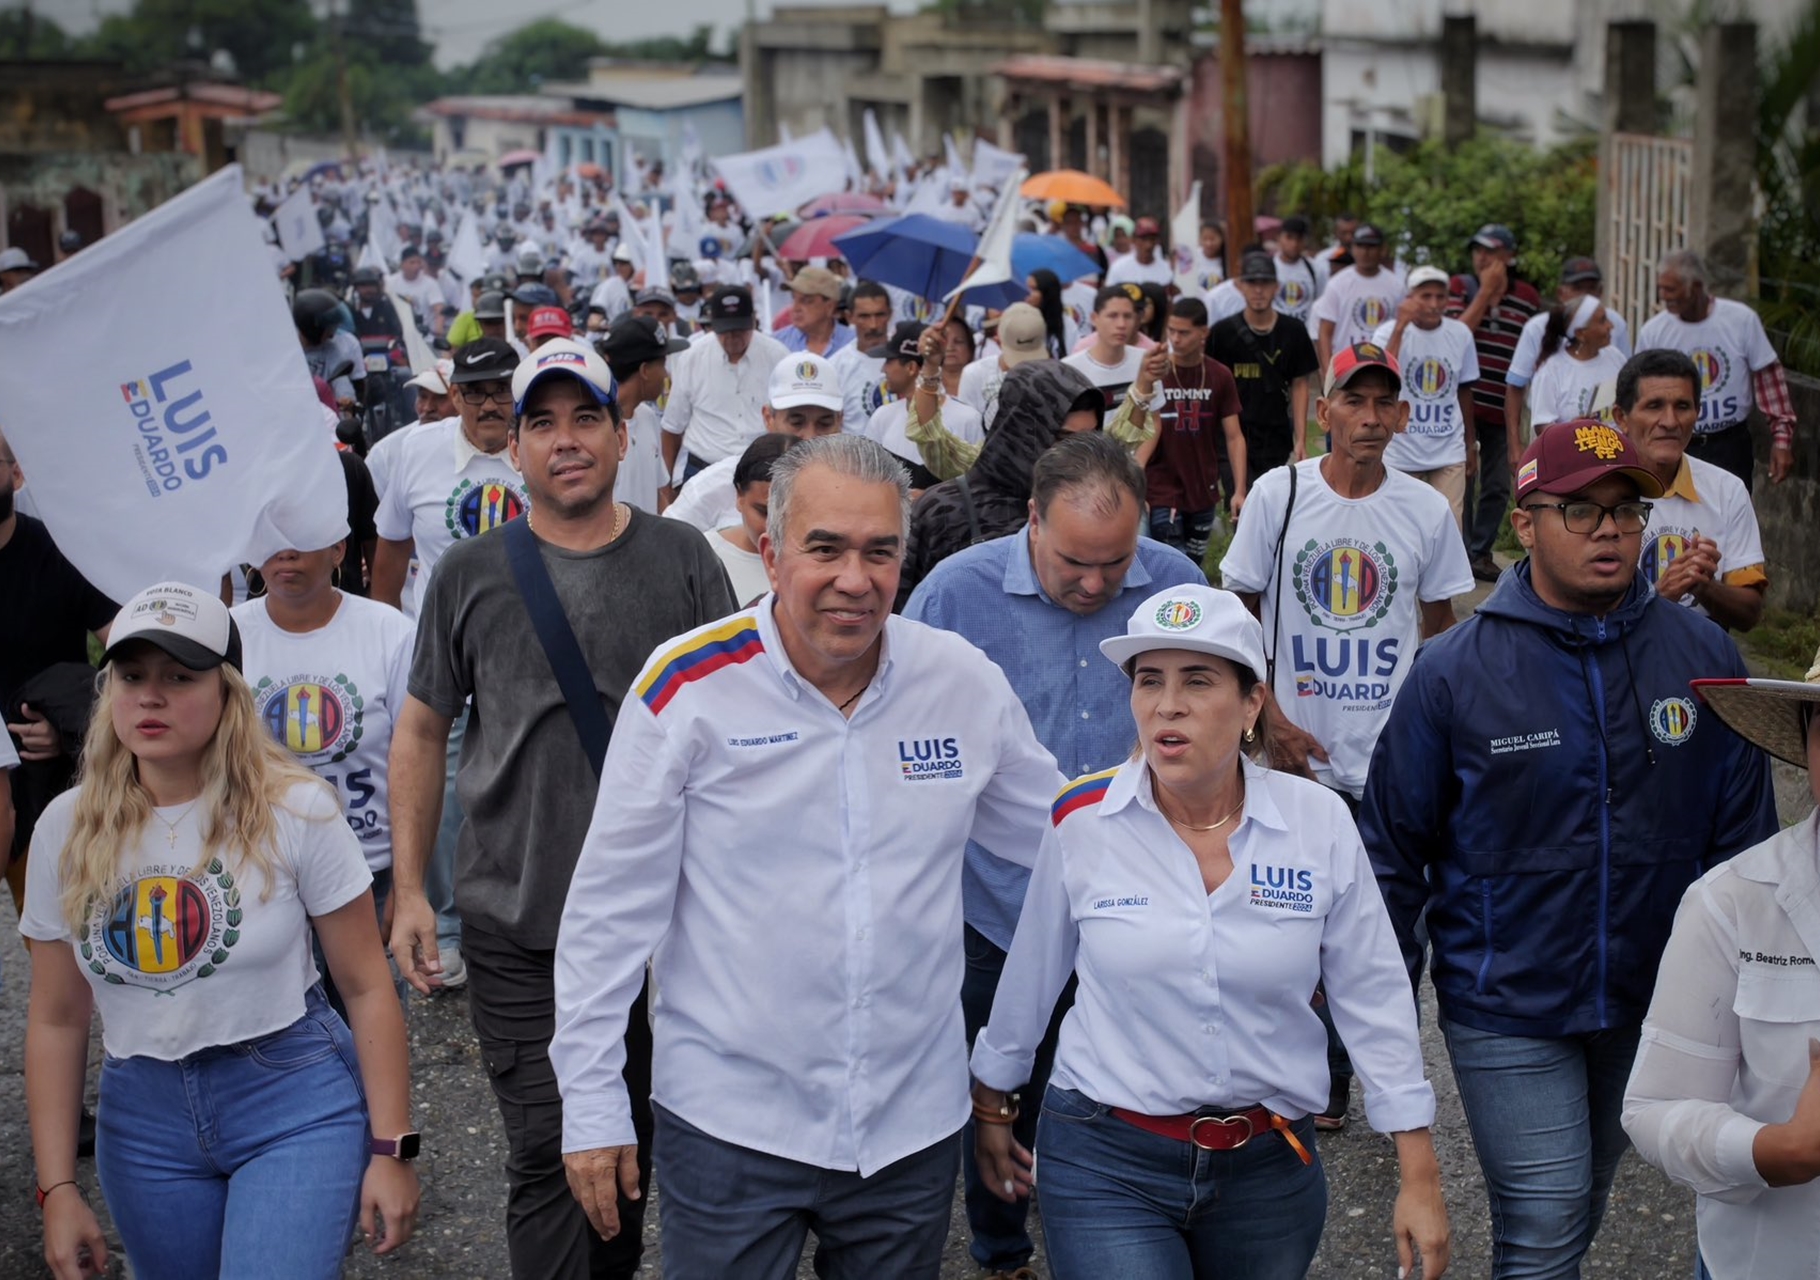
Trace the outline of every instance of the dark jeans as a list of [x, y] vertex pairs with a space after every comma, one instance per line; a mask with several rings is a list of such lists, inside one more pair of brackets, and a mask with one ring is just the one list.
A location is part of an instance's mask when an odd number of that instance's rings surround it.
[[1465, 530], [1469, 556], [1475, 559], [1491, 557], [1506, 511], [1510, 495], [1510, 467], [1507, 427], [1501, 416], [1495, 424], [1488, 420], [1475, 417], [1474, 425], [1480, 449], [1477, 476], [1473, 483], [1476, 499], [1469, 493], [1465, 508]]
[[1687, 453], [1738, 476], [1748, 491], [1752, 488], [1754, 466], [1754, 446], [1748, 422], [1706, 434], [1694, 434], [1687, 447]]
[[1151, 507], [1149, 519], [1149, 530], [1151, 538], [1183, 551], [1198, 565], [1204, 558], [1219, 515], [1218, 507], [1194, 513], [1175, 508]]
[[[972, 1238], [971, 1255], [987, 1271], [1013, 1271], [1029, 1262], [1035, 1247], [1027, 1231], [1028, 1199], [1007, 1204], [985, 1187], [974, 1158], [974, 1123], [970, 1118], [963, 1130], [962, 1165], [967, 1215]], [[966, 967], [962, 990], [963, 1013], [969, 1048], [987, 1021], [1008, 954], [971, 926], [965, 926]], [[1076, 983], [1072, 975], [1062, 992], [1036, 1056], [1030, 1081], [1023, 1087], [1020, 1117], [1013, 1125], [1014, 1138], [1027, 1149], [1034, 1150], [1040, 1101], [1048, 1084], [1061, 1023], [1073, 1003]]]
[[[547, 1049], [554, 1030], [554, 951], [526, 949], [503, 937], [462, 923], [462, 948], [470, 973], [468, 989], [471, 1017], [508, 1138], [506, 1227], [508, 1252], [515, 1280], [629, 1280], [640, 1268], [644, 1199], [617, 1201], [621, 1230], [610, 1242], [596, 1235], [569, 1188], [563, 1163], [561, 1098]], [[652, 1130], [650, 1099], [652, 1040], [643, 990], [629, 1012], [624, 1076], [631, 1098], [639, 1151], [640, 1186], [649, 1190]]]
[[1601, 1221], [1616, 1168], [1629, 1141], [1621, 1125], [1622, 1102], [1641, 1032], [1636, 1026], [1562, 1038], [1511, 1037], [1468, 1027], [1442, 1018], [1441, 1024], [1473, 1141], [1485, 1176], [1493, 1229], [1492, 1280], [1579, 1280], [1582, 1261]]
[[658, 1106], [656, 1110], [656, 1143], [664, 1199], [660, 1217], [665, 1280], [791, 1280], [810, 1229], [816, 1233], [815, 1273], [824, 1280], [937, 1280], [948, 1231], [954, 1179], [962, 1139], [958, 1132], [863, 1178], [857, 1171], [830, 1170], [723, 1142]]

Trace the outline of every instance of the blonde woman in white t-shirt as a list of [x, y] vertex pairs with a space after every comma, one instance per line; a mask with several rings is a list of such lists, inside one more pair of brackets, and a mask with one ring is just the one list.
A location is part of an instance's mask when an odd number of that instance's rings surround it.
[[[338, 1275], [356, 1221], [380, 1254], [393, 1252], [411, 1236], [419, 1200], [404, 1024], [375, 923], [368, 868], [330, 790], [286, 753], [260, 724], [240, 666], [239, 631], [217, 596], [196, 587], [164, 582], [130, 599], [112, 625], [97, 707], [83, 751], [81, 783], [49, 806], [35, 832], [20, 932], [35, 942], [26, 1049], [26, 1090], [48, 1262], [58, 1280], [104, 1272], [108, 1246], [74, 1172], [89, 1023], [99, 1013], [107, 1056], [98, 1090], [96, 1174], [137, 1280], [253, 1275], [273, 1280], [325, 1280]], [[310, 950], [313, 929], [346, 1002], [349, 1023], [329, 1009]]]
[[1623, 368], [1624, 358], [1611, 344], [1612, 326], [1605, 308], [1597, 296], [1588, 293], [1571, 303], [1559, 305], [1551, 311], [1541, 341], [1541, 356], [1527, 396], [1532, 433], [1548, 423], [1594, 417], [1609, 423], [1617, 374]]

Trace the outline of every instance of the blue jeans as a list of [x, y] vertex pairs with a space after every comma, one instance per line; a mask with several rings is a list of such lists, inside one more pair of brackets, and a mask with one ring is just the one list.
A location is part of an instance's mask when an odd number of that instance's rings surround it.
[[468, 719], [468, 711], [465, 707], [452, 721], [447, 745], [445, 787], [440, 821], [435, 845], [423, 874], [425, 895], [437, 916], [438, 948], [460, 948], [461, 923], [454, 904], [454, 870], [458, 838], [464, 817], [456, 791], [455, 782]]
[[[1083, 1094], [1051, 1085], [1044, 1096], [1037, 1138], [1037, 1182], [1049, 1268], [1054, 1280], [1100, 1280], [1117, 1275], [1147, 1280], [1302, 1280], [1317, 1250], [1327, 1209], [1327, 1184], [1319, 1156], [1306, 1166], [1281, 1134], [1266, 1133], [1232, 1151], [1211, 1151], [1132, 1127]], [[1291, 1126], [1309, 1152], [1316, 1152], [1313, 1122], [1306, 1116]]]
[[318, 987], [309, 992], [305, 1015], [285, 1029], [245, 1042], [206, 1048], [173, 1063], [142, 1057], [105, 1059], [99, 1086], [96, 1159], [99, 1182], [137, 1280], [189, 1280], [201, 1276], [258, 1276], [265, 1280], [331, 1280], [339, 1275], [357, 1221], [361, 1183], [368, 1163], [366, 1103], [352, 1036]]
[[1629, 1144], [1621, 1125], [1622, 1100], [1639, 1039], [1639, 1026], [1561, 1038], [1526, 1038], [1483, 1031], [1440, 1019], [1470, 1129], [1486, 1181], [1493, 1232], [1493, 1280], [1573, 1280], [1598, 1228], [1618, 1162]]
[[656, 1174], [662, 1191], [660, 1220], [664, 1276], [669, 1280], [791, 1280], [809, 1230], [816, 1233], [815, 1273], [822, 1280], [936, 1280], [941, 1270], [960, 1150], [959, 1132], [865, 1177], [854, 1171], [830, 1170], [733, 1145], [708, 1134], [654, 1105]]
[[[972, 1239], [970, 1254], [986, 1271], [1013, 1271], [1029, 1262], [1035, 1250], [1027, 1228], [1029, 1201], [1004, 1202], [985, 1187], [974, 1156], [974, 1123], [970, 1118], [963, 1129], [962, 1158], [965, 1206]], [[971, 925], [964, 928], [966, 963], [962, 991], [963, 1014], [969, 1048], [988, 1020], [1007, 954]], [[1034, 1101], [1042, 1097], [1051, 1072], [1060, 1026], [1074, 999], [1075, 982], [1072, 976], [1061, 994], [1035, 1058], [1031, 1078], [1022, 1089], [1025, 1103], [1012, 1131], [1017, 1141], [1029, 1150], [1035, 1146], [1038, 1108]]]

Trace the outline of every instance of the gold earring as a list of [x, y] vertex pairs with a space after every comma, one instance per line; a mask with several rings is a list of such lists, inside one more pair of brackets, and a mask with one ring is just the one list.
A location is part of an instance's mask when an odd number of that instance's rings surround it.
[[1248, 743], [1254, 743], [1257, 738], [1257, 733], [1255, 727], [1249, 727], [1244, 731], [1243, 738], [1244, 742]]

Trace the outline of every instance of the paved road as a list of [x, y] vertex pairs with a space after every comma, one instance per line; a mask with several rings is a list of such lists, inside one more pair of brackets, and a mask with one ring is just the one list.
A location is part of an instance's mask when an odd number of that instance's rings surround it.
[[[421, 1166], [426, 1189], [419, 1235], [402, 1257], [384, 1263], [357, 1252], [347, 1274], [396, 1280], [501, 1280], [508, 1275], [503, 1243], [502, 1130], [480, 1062], [461, 993], [414, 1001], [411, 1017], [416, 1115], [428, 1138]], [[28, 971], [9, 898], [0, 905], [0, 960], [5, 986], [0, 992], [0, 1280], [43, 1277], [23, 1100], [23, 1044]], [[1394, 1277], [1397, 1263], [1389, 1227], [1397, 1174], [1390, 1142], [1365, 1128], [1355, 1093], [1352, 1125], [1320, 1144], [1330, 1183], [1331, 1201], [1323, 1247], [1309, 1275], [1319, 1280]], [[1623, 1280], [1684, 1280], [1693, 1273], [1692, 1196], [1671, 1184], [1632, 1155], [1623, 1161], [1606, 1220], [1586, 1266], [1587, 1274]], [[1488, 1274], [1489, 1236], [1483, 1188], [1433, 1017], [1431, 998], [1424, 1011], [1424, 1049], [1440, 1100], [1436, 1135], [1455, 1232], [1455, 1274], [1468, 1280]], [[979, 1275], [966, 1253], [967, 1235], [958, 1201], [943, 1280], [963, 1280]], [[1780, 768], [1777, 787], [1787, 821], [1807, 809], [1805, 774]], [[661, 1271], [653, 1230], [644, 1273], [656, 1277]], [[81, 1171], [92, 1187], [92, 1167], [85, 1162]], [[1477, 603], [1484, 587], [1462, 609]]]

